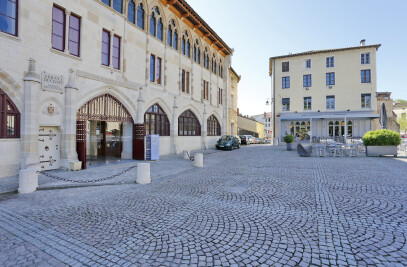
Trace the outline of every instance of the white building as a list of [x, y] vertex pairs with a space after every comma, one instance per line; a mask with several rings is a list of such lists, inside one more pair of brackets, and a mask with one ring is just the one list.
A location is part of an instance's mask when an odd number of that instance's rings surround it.
[[270, 112], [267, 113], [265, 112], [262, 114], [250, 116], [254, 119], [259, 122], [264, 124], [264, 138], [267, 139], [271, 139], [272, 137], [272, 113]]
[[184, 0], [173, 1], [165, 0], [83, 0], [79, 1], [49, 0], [34, 1], [2, 0], [0, 16], [0, 115], [0, 177], [15, 175], [21, 169], [38, 169], [42, 170], [66, 168], [81, 161], [84, 169], [87, 161], [109, 158], [145, 159], [145, 134], [160, 134], [160, 154], [178, 153], [185, 149], [201, 149], [213, 146], [221, 133], [230, 133], [228, 118], [228, 105], [230, 98], [228, 91], [232, 50]]
[[316, 50], [300, 53], [274, 57], [270, 58], [270, 75], [272, 79], [273, 112], [274, 116], [273, 125], [273, 137], [281, 139], [286, 134], [297, 136], [301, 130], [308, 131], [310, 136], [316, 139], [323, 138], [345, 139], [351, 137], [361, 137], [372, 128], [372, 120], [378, 117], [376, 110], [376, 52], [381, 44], [367, 46], [363, 39], [360, 46], [335, 49]]

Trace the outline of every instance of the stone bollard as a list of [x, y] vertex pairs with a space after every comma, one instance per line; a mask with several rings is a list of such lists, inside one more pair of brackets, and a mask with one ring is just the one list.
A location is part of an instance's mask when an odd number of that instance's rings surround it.
[[36, 191], [38, 187], [38, 174], [36, 170], [34, 169], [25, 169], [19, 171], [19, 185], [18, 192], [21, 194], [31, 193]]
[[138, 163], [137, 166], [137, 174], [136, 183], [141, 184], [146, 184], [151, 182], [150, 173], [150, 164], [148, 163]]
[[190, 155], [188, 150], [183, 150], [183, 159], [185, 159], [189, 160], [190, 159], [189, 156]]
[[203, 154], [201, 153], [198, 153], [194, 154], [194, 167], [203, 167]]

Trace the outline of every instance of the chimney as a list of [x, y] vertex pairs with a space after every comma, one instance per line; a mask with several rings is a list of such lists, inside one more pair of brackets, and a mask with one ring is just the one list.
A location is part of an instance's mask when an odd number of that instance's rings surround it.
[[360, 46], [365, 46], [365, 41], [367, 40], [363, 39], [360, 41]]
[[268, 113], [264, 112], [264, 118], [266, 118], [267, 114]]
[[240, 115], [239, 110], [239, 108], [237, 108], [237, 114]]

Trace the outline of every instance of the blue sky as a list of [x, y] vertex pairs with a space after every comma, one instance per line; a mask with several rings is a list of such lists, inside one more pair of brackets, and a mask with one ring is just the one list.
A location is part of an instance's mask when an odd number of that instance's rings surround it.
[[268, 75], [268, 59], [273, 56], [319, 49], [337, 48], [353, 46], [358, 46], [361, 39], [366, 39], [366, 45], [378, 43], [382, 44], [377, 53], [377, 71], [378, 91], [391, 91], [393, 99], [401, 98], [407, 100], [407, 87], [402, 78], [407, 75], [407, 8], [407, 0], [289, 0], [253, 0], [249, 1], [235, 0], [186, 0], [192, 7], [230, 47], [235, 49], [232, 66], [242, 77], [239, 87], [239, 101], [238, 105], [241, 113], [250, 115], [262, 113], [271, 109], [264, 104], [271, 93], [271, 81]]

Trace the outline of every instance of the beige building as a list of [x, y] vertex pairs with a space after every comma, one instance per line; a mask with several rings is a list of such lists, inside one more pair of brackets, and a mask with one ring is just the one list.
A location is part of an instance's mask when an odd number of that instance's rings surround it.
[[238, 131], [238, 135], [251, 135], [255, 137], [264, 138], [264, 124], [255, 120], [255, 119], [251, 118], [247, 116], [243, 116], [240, 114], [238, 114], [237, 117]]
[[272, 113], [270, 112], [265, 112], [262, 114], [250, 116], [252, 118], [259, 122], [264, 124], [264, 138], [267, 139], [271, 139], [272, 137]]
[[229, 105], [228, 106], [229, 110], [228, 111], [228, 117], [229, 121], [228, 125], [230, 126], [230, 131], [229, 133], [233, 135], [237, 134], [237, 130], [238, 126], [237, 119], [238, 111], [237, 113], [238, 93], [238, 84], [241, 80], [241, 76], [237, 74], [235, 70], [231, 67], [229, 69], [229, 77], [230, 81], [229, 82], [230, 86], [228, 88], [228, 97], [231, 97], [228, 101]]
[[231, 132], [229, 120], [229, 95], [234, 95], [237, 102], [237, 92], [229, 94], [232, 50], [185, 0], [80, 0], [70, 1], [58, 0], [26, 1], [9, 1], [0, 22], [0, 115], [0, 151], [8, 151], [0, 155], [0, 177], [15, 175], [20, 169], [39, 170], [86, 167], [92, 160], [131, 159], [146, 159], [145, 135], [160, 134], [159, 154], [179, 153], [184, 149], [202, 149], [214, 146], [220, 134]]
[[360, 137], [372, 128], [372, 121], [378, 117], [376, 110], [376, 52], [381, 45], [368, 45], [362, 40], [360, 46], [335, 49], [319, 50], [273, 57], [270, 58], [270, 75], [272, 79], [273, 112], [274, 116], [273, 125], [273, 137], [281, 140], [285, 134], [291, 134], [297, 137], [302, 128], [307, 130], [310, 136], [316, 139], [322, 137], [344, 139], [351, 137]]
[[[392, 130], [396, 132], [400, 132], [400, 126], [397, 122], [397, 115], [394, 113], [393, 108], [393, 99], [391, 99], [391, 92], [377, 92], [376, 96], [377, 100], [377, 113], [379, 113], [380, 115], [382, 103], [384, 103], [386, 111], [387, 119], [387, 129]], [[382, 128], [379, 120], [374, 120], [372, 128], [374, 130], [380, 129]]]

